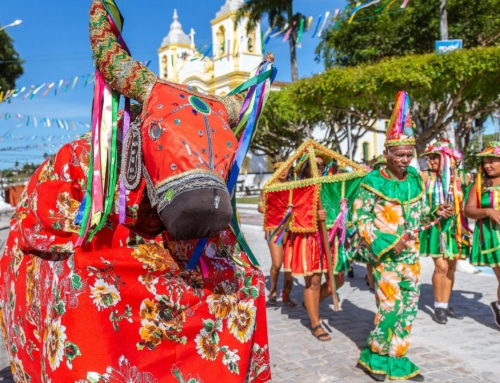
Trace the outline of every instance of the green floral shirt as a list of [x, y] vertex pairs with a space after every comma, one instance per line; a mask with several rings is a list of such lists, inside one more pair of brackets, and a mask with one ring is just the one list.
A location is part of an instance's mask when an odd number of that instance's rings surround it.
[[409, 248], [399, 255], [394, 254], [393, 249], [398, 243], [404, 234], [421, 226], [431, 221], [432, 217], [426, 200], [423, 196], [423, 189], [422, 181], [415, 168], [409, 168], [408, 175], [405, 180], [392, 180], [382, 175], [380, 171], [373, 171], [365, 179], [361, 186], [360, 191], [353, 204], [353, 221], [359, 236], [359, 250], [362, 257], [373, 263], [381, 261], [393, 261], [413, 264], [418, 260], [419, 250], [418, 235], [414, 235], [414, 239], [407, 241]]

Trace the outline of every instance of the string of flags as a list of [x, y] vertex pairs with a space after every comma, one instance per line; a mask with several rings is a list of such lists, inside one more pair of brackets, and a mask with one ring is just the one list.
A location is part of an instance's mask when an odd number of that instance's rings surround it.
[[[49, 147], [56, 148], [61, 148], [63, 144], [61, 143], [57, 144], [51, 143], [43, 143], [39, 144], [31, 144], [20, 146], [12, 146], [0, 147], [0, 151], [2, 152], [7, 151], [31, 150], [41, 148], [45, 148]], [[3, 162], [6, 159], [2, 159]]]
[[14, 135], [10, 133], [0, 137], [0, 142], [8, 139], [17, 140], [39, 140], [43, 142], [48, 142], [60, 140], [65, 140], [69, 141], [78, 139], [82, 135], [25, 135]]
[[[301, 44], [304, 33], [312, 30], [311, 38], [321, 38], [323, 32], [330, 22], [335, 22], [334, 29], [338, 29], [341, 22], [345, 21], [349, 24], [353, 22], [357, 13], [362, 9], [367, 8], [380, 3], [383, 1], [382, 5], [374, 9], [374, 13], [378, 14], [385, 9], [390, 9], [397, 0], [369, 0], [357, 2], [354, 6], [349, 5], [344, 8], [345, 12], [341, 13], [341, 9], [335, 9], [333, 12], [327, 11], [323, 14], [318, 15], [315, 27], [312, 29], [314, 18], [313, 16], [303, 17], [299, 22], [295, 21], [290, 26], [287, 22], [281, 30], [278, 26], [268, 28], [266, 32], [261, 32], [262, 49], [264, 53], [265, 47], [271, 39], [283, 36], [281, 41], [285, 43], [288, 41], [292, 32], [297, 30], [296, 46], [301, 49]], [[232, 57], [237, 57], [245, 49], [250, 50], [252, 45], [256, 38], [255, 34], [252, 36], [241, 36], [233, 41], [228, 40], [221, 43], [206, 45], [193, 52], [185, 52], [181, 56], [177, 55], [178, 59], [194, 61], [203, 60], [207, 57], [212, 56], [212, 59], [228, 60]], [[170, 59], [173, 67], [175, 58], [174, 55], [164, 55], [162, 59], [166, 65]], [[404, 11], [409, 1], [410, 0], [403, 0], [400, 6], [400, 11]]]
[[45, 117], [41, 117], [11, 113], [0, 113], [0, 120], [2, 119], [7, 120], [16, 119], [20, 121], [20, 126], [24, 126], [28, 127], [31, 126], [36, 128], [41, 127], [51, 127], [68, 130], [77, 130], [77, 128], [81, 128], [90, 129], [90, 124], [85, 122], [81, 122], [72, 120], [58, 119]]
[[[330, 17], [331, 12], [327, 11], [323, 14], [318, 15], [314, 29], [310, 29], [313, 25], [314, 20], [314, 16], [304, 17], [300, 20], [299, 25], [295, 20], [291, 27], [288, 23], [280, 30], [278, 27], [270, 28], [263, 34], [263, 44], [268, 44], [271, 39], [277, 37], [284, 33], [283, 42], [287, 41], [292, 31], [297, 29], [297, 36], [296, 43], [300, 49], [303, 33], [312, 30], [311, 38], [321, 37], [323, 32], [330, 22], [335, 22], [334, 29], [337, 29], [342, 21], [346, 21], [351, 24], [359, 10], [373, 6], [382, 2], [380, 6], [374, 9], [375, 14], [387, 9], [388, 10], [397, 0], [369, 0], [357, 2], [354, 6], [348, 5], [344, 8], [345, 13], [341, 14], [341, 9], [335, 9]], [[408, 4], [409, 0], [403, 0], [399, 8], [404, 11]], [[347, 18], [343, 17], [343, 14], [347, 15]]]
[[[0, 104], [11, 98], [21, 98], [23, 101], [27, 99], [32, 100], [36, 95], [44, 97], [53, 89], [55, 96], [74, 90], [78, 82], [83, 83], [84, 88], [95, 81], [95, 73], [91, 73], [86, 75], [76, 76], [66, 79], [62, 79], [58, 81], [44, 83], [36, 85], [26, 86], [19, 88], [4, 91], [0, 89]], [[147, 60], [142, 63], [148, 67], [153, 60]]]

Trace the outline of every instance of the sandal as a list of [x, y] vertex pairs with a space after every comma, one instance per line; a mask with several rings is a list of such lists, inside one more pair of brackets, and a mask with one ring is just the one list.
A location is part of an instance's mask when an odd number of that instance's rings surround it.
[[268, 303], [271, 305], [276, 305], [277, 303], [277, 296], [275, 295], [273, 296], [269, 296], [268, 299]]
[[289, 291], [283, 290], [282, 293], [282, 299], [283, 305], [290, 308], [294, 308], [297, 307], [297, 303], [293, 301], [293, 300], [289, 298], [289, 301], [285, 301], [285, 293]]
[[315, 336], [318, 340], [322, 342], [331, 341], [331, 338], [327, 332], [317, 335], [314, 333], [320, 328], [324, 330], [321, 325], [320, 323], [319, 325], [313, 328], [312, 331], [313, 336]]

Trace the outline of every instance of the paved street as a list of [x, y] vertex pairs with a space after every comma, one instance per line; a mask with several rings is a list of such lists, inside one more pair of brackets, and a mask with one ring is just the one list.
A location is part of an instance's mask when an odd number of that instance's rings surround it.
[[[303, 383], [330, 382], [372, 382], [372, 379], [355, 367], [360, 350], [364, 346], [366, 337], [372, 328], [375, 309], [374, 295], [367, 288], [364, 279], [366, 272], [363, 266], [355, 266], [355, 279], [349, 279], [340, 290], [340, 312], [333, 312], [331, 300], [323, 301], [319, 312], [333, 341], [322, 343], [318, 341], [310, 334], [307, 312], [300, 307], [293, 309], [271, 306], [267, 308], [273, 376], [273, 382], [299, 382]], [[433, 295], [431, 283], [433, 264], [431, 259], [422, 259], [422, 293], [418, 316], [414, 323], [413, 339], [409, 351], [409, 356], [420, 368], [427, 381], [444, 382], [500, 382], [500, 364], [500, 330], [495, 326], [489, 303], [495, 299], [497, 284], [495, 277], [481, 273], [473, 275], [457, 273], [455, 288], [451, 299], [453, 307], [467, 317], [462, 321], [450, 319], [446, 326], [435, 323], [432, 319]], [[262, 231], [256, 226], [244, 225], [245, 234], [266, 275], [266, 280], [269, 287], [270, 259]], [[296, 278], [292, 298], [302, 303], [303, 278]], [[279, 286], [283, 285], [280, 278]]]
[[[325, 343], [317, 341], [310, 333], [307, 313], [301, 308], [289, 309], [280, 305], [267, 308], [273, 378], [273, 382], [293, 382], [308, 383], [347, 382], [357, 383], [372, 382], [370, 378], [355, 367], [358, 355], [368, 333], [372, 329], [375, 309], [374, 297], [364, 282], [365, 270], [363, 266], [355, 266], [355, 279], [349, 279], [340, 291], [340, 312], [334, 312], [330, 300], [323, 302], [320, 311], [324, 323], [333, 340]], [[450, 320], [446, 326], [436, 324], [431, 318], [433, 299], [430, 281], [432, 273], [432, 260], [422, 259], [422, 295], [419, 314], [414, 324], [413, 339], [409, 354], [410, 358], [419, 365], [426, 381], [445, 382], [499, 382], [500, 366], [500, 330], [494, 326], [493, 318], [488, 304], [495, 299], [497, 283], [495, 277], [481, 273], [474, 275], [457, 273], [455, 290], [452, 297], [453, 307], [467, 317], [462, 321]], [[267, 285], [270, 263], [270, 259], [261, 228], [261, 217], [253, 212], [253, 207], [240, 210], [245, 234], [266, 275]], [[296, 278], [292, 296], [298, 303], [302, 302], [303, 278]], [[8, 365], [5, 349], [0, 347], [0, 368]], [[6, 226], [9, 215], [0, 215], [0, 228]], [[0, 230], [0, 244], [6, 236], [8, 230]]]

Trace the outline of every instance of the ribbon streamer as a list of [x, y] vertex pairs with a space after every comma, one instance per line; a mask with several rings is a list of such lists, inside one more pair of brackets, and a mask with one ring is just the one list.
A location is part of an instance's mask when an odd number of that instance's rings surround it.
[[292, 27], [290, 28], [289, 29], [285, 34], [283, 38], [282, 42], [286, 42], [288, 39], [296, 24], [296, 21], [293, 21]]
[[273, 38], [279, 36], [280, 34], [285, 32], [288, 28], [289, 24], [287, 22], [281, 31], [280, 29], [278, 32], [277, 32], [271, 35], [270, 34], [270, 38]]
[[322, 14], [318, 16], [318, 21], [314, 32], [311, 37], [314, 38], [316, 35], [318, 31], [321, 24], [321, 23], [323, 16]]
[[306, 18], [301, 18], [300, 22], [299, 27], [297, 38], [297, 44], [300, 44], [302, 37], [304, 29], [305, 19]]
[[277, 25], [276, 27], [275, 27], [271, 30], [269, 34], [264, 37], [265, 44], [267, 44], [272, 37], [273, 34], [277, 32], [278, 32], [279, 28]]
[[356, 7], [353, 10], [350, 17], [348, 24], [351, 24], [355, 16], [358, 11], [364, 8], [366, 8], [372, 5], [380, 3], [381, 0], [370, 0], [372, 1], [367, 1], [363, 3], [358, 3]]
[[330, 13], [328, 10], [325, 14], [325, 17], [319, 31], [318, 32], [317, 37], [321, 37], [322, 32], [328, 21], [328, 20]]

